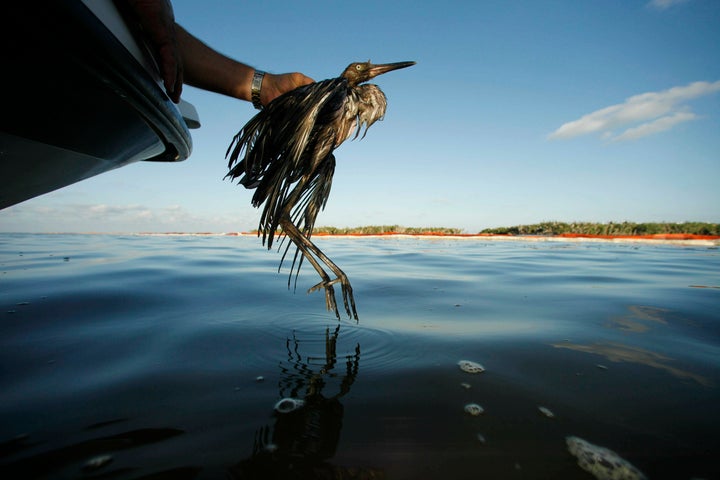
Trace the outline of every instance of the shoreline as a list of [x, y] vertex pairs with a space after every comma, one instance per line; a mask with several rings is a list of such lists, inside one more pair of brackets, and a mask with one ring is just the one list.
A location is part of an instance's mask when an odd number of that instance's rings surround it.
[[[391, 232], [376, 234], [351, 233], [345, 234], [332, 234], [320, 232], [313, 234], [313, 238], [317, 237], [328, 238], [411, 238], [430, 239], [471, 240], [475, 239], [493, 241], [559, 242], [630, 243], [709, 246], [720, 246], [720, 236], [685, 234], [659, 234], [634, 236], [630, 235], [597, 235], [568, 233], [555, 235], [521, 235], [476, 233], [478, 234], [460, 234], [430, 233], [411, 234]], [[258, 236], [257, 232], [241, 232], [237, 233], [228, 233], [223, 235], [236, 236]]]
[[[439, 232], [411, 233], [386, 232], [369, 234], [357, 233], [333, 234], [321, 232], [313, 233], [313, 238], [410, 238], [433, 240], [475, 240], [498, 241], [533, 242], [607, 243], [629, 243], [659, 245], [674, 245], [720, 247], [720, 236], [708, 235], [682, 234], [624, 235], [599, 235], [566, 233], [555, 235], [526, 235], [478, 233], [472, 234], [448, 234]], [[202, 237], [219, 236], [242, 237], [259, 237], [257, 230], [247, 232], [98, 232], [49, 232], [41, 233], [19, 232], [4, 232], [0, 234], [21, 234], [26, 233], [34, 235], [95, 235], [160, 236], [195, 236]]]
[[395, 233], [373, 234], [346, 234], [340, 235], [319, 233], [312, 237], [363, 238], [371, 237], [380, 238], [388, 237], [393, 238], [410, 238], [433, 239], [507, 241], [530, 242], [611, 243], [634, 243], [664, 245], [709, 246], [720, 246], [720, 236], [683, 235], [679, 234], [634, 236], [622, 235], [617, 236], [603, 235], [571, 234], [549, 235], [508, 235], [486, 234], [403, 234]]

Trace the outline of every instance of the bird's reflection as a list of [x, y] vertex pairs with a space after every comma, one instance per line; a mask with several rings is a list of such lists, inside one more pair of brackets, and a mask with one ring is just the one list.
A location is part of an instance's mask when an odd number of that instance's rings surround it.
[[286, 342], [287, 358], [285, 362], [280, 364], [280, 368], [283, 375], [280, 381], [279, 388], [282, 397], [297, 397], [302, 393], [307, 397], [311, 398], [317, 395], [322, 396], [322, 391], [326, 384], [326, 380], [341, 377], [339, 391], [333, 396], [327, 398], [336, 399], [342, 397], [348, 392], [358, 373], [360, 354], [360, 347], [357, 343], [353, 353], [345, 356], [345, 369], [344, 374], [335, 370], [337, 363], [337, 341], [340, 329], [339, 324], [331, 334], [328, 327], [325, 332], [324, 346], [325, 350], [324, 357], [316, 356], [307, 356], [303, 358], [300, 349], [301, 342], [293, 332], [293, 338], [288, 338]]
[[305, 342], [294, 335], [286, 341], [287, 357], [280, 365], [282, 375], [279, 385], [280, 400], [275, 405], [274, 424], [263, 427], [256, 432], [252, 456], [230, 468], [230, 477], [237, 480], [254, 479], [384, 479], [384, 474], [379, 470], [363, 467], [346, 467], [334, 465], [328, 462], [335, 454], [341, 433], [344, 409], [339, 399], [348, 393], [358, 374], [360, 357], [360, 345], [356, 344], [354, 352], [337, 358], [337, 342], [340, 331], [339, 324], [333, 331], [326, 328], [324, 342], [324, 356], [305, 355], [302, 348]]

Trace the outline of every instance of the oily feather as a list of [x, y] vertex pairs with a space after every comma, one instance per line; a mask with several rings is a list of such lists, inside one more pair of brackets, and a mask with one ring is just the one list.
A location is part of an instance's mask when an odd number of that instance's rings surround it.
[[[386, 98], [376, 85], [361, 85], [352, 89], [348, 87], [347, 80], [342, 77], [299, 88], [279, 97], [258, 113], [234, 138], [228, 150], [230, 171], [227, 176], [233, 179], [240, 177], [239, 183], [256, 190], [252, 200], [254, 206], [264, 205], [259, 227], [270, 248], [277, 231], [279, 221], [285, 206], [295, 205], [291, 217], [294, 223], [309, 236], [318, 213], [326, 204], [330, 191], [335, 162], [332, 152], [356, 131], [356, 138], [362, 126], [366, 129], [385, 114]], [[332, 164], [318, 171], [326, 162]]]
[[[263, 206], [259, 227], [264, 242], [270, 249], [278, 233], [279, 223], [288, 206], [292, 207], [290, 214], [291, 221], [310, 239], [319, 210], [324, 209], [330, 193], [335, 166], [334, 150], [355, 133], [355, 139], [364, 126], [366, 132], [369, 127], [384, 116], [387, 104], [386, 97], [376, 85], [366, 84], [350, 88], [347, 79], [340, 77], [297, 88], [277, 98], [252, 118], [234, 138], [227, 152], [230, 170], [226, 177], [233, 179], [239, 178], [239, 183], [250, 189], [256, 189], [252, 199], [253, 206]], [[290, 272], [296, 266], [297, 252]], [[300, 257], [297, 269], [303, 262]]]

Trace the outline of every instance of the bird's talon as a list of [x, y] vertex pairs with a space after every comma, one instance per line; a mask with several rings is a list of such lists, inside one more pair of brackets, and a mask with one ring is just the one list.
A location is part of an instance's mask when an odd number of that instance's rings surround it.
[[342, 283], [342, 293], [345, 310], [348, 317], [358, 320], [352, 289], [348, 280], [337, 278], [332, 280], [323, 280], [306, 291], [309, 294], [323, 288], [325, 289], [326, 299], [326, 306], [328, 311], [333, 311], [338, 319], [340, 321], [340, 316], [333, 285], [337, 283]]
[[308, 289], [307, 293], [309, 294], [318, 290], [321, 288], [326, 288], [326, 289], [339, 282], [340, 280], [339, 278], [335, 278], [337, 279], [326, 281], [324, 280], [320, 282], [314, 286], [309, 289]]

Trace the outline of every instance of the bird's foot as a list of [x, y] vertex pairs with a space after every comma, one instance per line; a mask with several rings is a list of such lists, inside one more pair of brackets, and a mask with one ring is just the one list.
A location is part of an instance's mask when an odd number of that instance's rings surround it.
[[358, 320], [352, 288], [347, 277], [343, 278], [338, 277], [332, 280], [323, 280], [308, 290], [308, 294], [323, 288], [325, 289], [326, 301], [326, 306], [329, 311], [334, 311], [338, 320], [340, 320], [340, 316], [337, 304], [333, 285], [337, 283], [341, 283], [341, 287], [343, 298], [344, 307], [348, 316], [357, 320]]
[[324, 280], [315, 285], [309, 289], [308, 289], [307, 293], [309, 294], [318, 290], [321, 288], [325, 288], [332, 287], [332, 285], [341, 281], [338, 277], [335, 279], [326, 281]]

